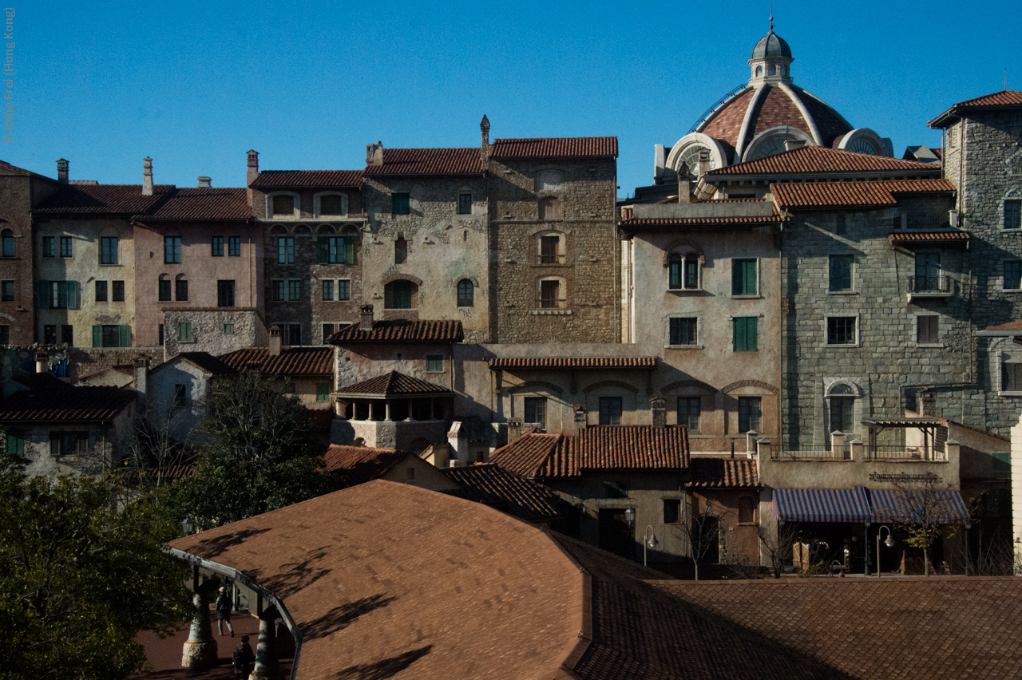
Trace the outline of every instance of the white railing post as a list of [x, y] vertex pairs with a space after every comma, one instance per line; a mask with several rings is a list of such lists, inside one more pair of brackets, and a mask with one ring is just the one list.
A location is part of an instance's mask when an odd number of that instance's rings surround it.
[[831, 445], [831, 449], [832, 457], [837, 458], [844, 458], [844, 441], [845, 437], [843, 433], [836, 431], [831, 433], [832, 440]]
[[865, 458], [864, 444], [861, 440], [853, 439], [850, 443], [852, 460], [856, 462], [862, 462]]

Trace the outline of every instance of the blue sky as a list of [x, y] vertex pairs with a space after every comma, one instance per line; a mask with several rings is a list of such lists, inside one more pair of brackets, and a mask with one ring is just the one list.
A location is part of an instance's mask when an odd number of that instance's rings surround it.
[[[478, 122], [485, 112], [492, 123], [491, 138], [547, 136], [618, 136], [620, 197], [652, 181], [653, 144], [674, 144], [710, 104], [748, 77], [747, 59], [755, 42], [767, 32], [768, 2], [681, 3], [441, 2], [276, 2], [70, 3], [6, 0], [14, 9], [13, 127], [9, 143], [0, 144], [0, 159], [54, 177], [56, 158], [69, 158], [72, 179], [94, 179], [104, 183], [141, 183], [143, 156], [153, 157], [156, 182], [194, 187], [197, 175], [211, 175], [214, 186], [244, 186], [247, 149], [259, 150], [261, 169], [356, 169], [364, 166], [365, 144], [381, 139], [386, 147], [474, 146], [479, 143]], [[972, 3], [886, 1], [841, 3], [775, 1], [775, 31], [792, 46], [794, 82], [828, 102], [857, 127], [869, 127], [892, 139], [897, 157], [910, 144], [940, 145], [940, 136], [924, 124], [956, 101], [1001, 90], [1006, 66], [1009, 89], [1022, 89], [1022, 6], [1016, 1]]]

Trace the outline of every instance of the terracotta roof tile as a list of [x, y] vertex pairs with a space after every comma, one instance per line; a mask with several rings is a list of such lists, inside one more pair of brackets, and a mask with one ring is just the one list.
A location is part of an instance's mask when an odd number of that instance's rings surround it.
[[995, 326], [991, 326], [983, 329], [984, 332], [997, 331], [1017, 331], [1022, 332], [1022, 320], [1018, 320]]
[[218, 358], [223, 362], [238, 372], [248, 370], [252, 364], [258, 362], [260, 366], [259, 370], [262, 375], [295, 377], [306, 376], [333, 376], [333, 349], [329, 347], [283, 347], [279, 356], [271, 357], [267, 347], [254, 347], [233, 351]]
[[298, 188], [326, 188], [330, 187], [347, 188], [361, 188], [363, 171], [359, 170], [334, 170], [312, 171], [279, 170], [277, 171], [262, 171], [249, 186], [256, 189], [267, 188], [289, 187]]
[[[236, 373], [237, 370], [220, 359], [211, 355], [206, 352], [181, 352], [173, 358], [180, 358], [191, 362], [206, 371], [214, 375], [226, 375]], [[166, 362], [160, 366], [169, 364]], [[159, 367], [153, 370], [159, 370]]]
[[954, 231], [950, 230], [942, 230], [944, 231], [922, 232], [905, 232], [889, 233], [888, 238], [891, 243], [938, 242], [962, 242], [967, 241], [971, 238], [968, 232], [958, 230]]
[[779, 87], [773, 86], [766, 86], [766, 94], [762, 95], [757, 103], [757, 109], [753, 114], [751, 130], [747, 132], [746, 145], [758, 135], [775, 127], [786, 126], [801, 130], [811, 136], [810, 127], [792, 98]]
[[496, 139], [491, 146], [490, 157], [496, 159], [549, 158], [579, 158], [618, 157], [618, 143], [616, 137], [578, 137], [576, 138], [542, 138]]
[[449, 389], [394, 371], [343, 387], [336, 391], [341, 394], [376, 395], [382, 396], [426, 394], [443, 394], [450, 393]]
[[335, 445], [331, 445], [324, 455], [324, 461], [323, 470], [330, 472], [340, 471], [344, 473], [348, 485], [355, 485], [378, 479], [390, 472], [399, 462], [408, 456], [410, 452], [390, 449]]
[[364, 176], [448, 175], [482, 174], [481, 152], [479, 148], [436, 148], [414, 149], [395, 149], [383, 148], [383, 164], [379, 166], [367, 165], [364, 171]]
[[771, 184], [770, 189], [779, 208], [871, 208], [876, 209], [898, 205], [893, 194], [914, 193], [950, 193], [955, 191], [954, 185], [944, 179], [915, 179], [913, 180], [889, 180], [858, 182], [834, 182]]
[[461, 491], [447, 492], [454, 495], [487, 505], [527, 521], [536, 522], [552, 519], [560, 515], [555, 506], [559, 498], [554, 492], [541, 485], [494, 464], [478, 464], [465, 467], [447, 468], [442, 471], [447, 477], [463, 487]]
[[797, 94], [816, 124], [824, 145], [829, 147], [840, 137], [852, 130], [852, 126], [832, 107], [810, 93], [795, 85], [790, 85], [791, 89]]
[[695, 458], [691, 460], [692, 477], [691, 486], [696, 487], [719, 488], [747, 488], [759, 486], [758, 471], [755, 460], [743, 459], [725, 459]]
[[699, 131], [709, 136], [726, 142], [732, 147], [736, 146], [742, 123], [747, 109], [752, 100], [752, 95], [756, 90], [750, 87], [743, 90], [733, 97], [729, 102], [724, 104]]
[[656, 357], [561, 357], [557, 358], [495, 358], [489, 359], [490, 370], [539, 369], [594, 369], [598, 368], [637, 369], [651, 369], [656, 367]]
[[772, 216], [750, 216], [699, 218], [648, 218], [628, 219], [621, 222], [620, 227], [627, 230], [668, 229], [682, 227], [690, 229], [722, 227], [769, 227], [789, 220], [777, 213]]
[[809, 146], [710, 171], [707, 175], [708, 180], [720, 175], [745, 175], [764, 174], [768, 175], [789, 174], [811, 174], [861, 172], [899, 172], [916, 171], [928, 173], [935, 177], [940, 177], [940, 168], [931, 164], [821, 147]]
[[1009, 91], [1005, 90], [963, 101], [955, 104], [954, 106], [963, 108], [967, 107], [974, 108], [994, 106], [1013, 106], [1018, 105], [1022, 106], [1022, 91]]
[[244, 220], [252, 217], [252, 210], [247, 201], [247, 191], [243, 188], [222, 188], [200, 187], [198, 188], [180, 188], [173, 191], [168, 199], [144, 217], [151, 220]]
[[407, 343], [439, 343], [462, 342], [464, 335], [461, 320], [421, 320], [415, 321], [395, 320], [393, 321], [375, 321], [372, 331], [362, 331], [357, 323], [346, 326], [327, 339], [330, 345], [344, 345], [358, 343], [377, 343], [384, 342]]
[[124, 214], [131, 215], [148, 213], [160, 203], [170, 197], [176, 188], [172, 185], [155, 185], [153, 195], [148, 196], [142, 195], [142, 185], [62, 185], [57, 192], [43, 201], [33, 212], [49, 214]]
[[136, 395], [133, 391], [112, 387], [60, 387], [49, 386], [42, 388], [16, 392], [0, 402], [0, 422], [41, 422], [54, 421], [99, 422], [111, 420], [136, 399]]

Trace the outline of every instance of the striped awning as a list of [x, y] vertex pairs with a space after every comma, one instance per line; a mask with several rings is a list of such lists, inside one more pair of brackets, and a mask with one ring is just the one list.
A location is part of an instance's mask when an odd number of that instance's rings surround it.
[[774, 489], [774, 510], [778, 519], [784, 521], [825, 522], [873, 522], [873, 515], [868, 502], [866, 492], [862, 486], [851, 489]]
[[878, 522], [889, 522], [905, 524], [920, 524], [925, 522], [929, 524], [953, 524], [965, 522], [969, 517], [965, 503], [958, 490], [915, 490], [884, 489], [870, 491], [873, 508]]

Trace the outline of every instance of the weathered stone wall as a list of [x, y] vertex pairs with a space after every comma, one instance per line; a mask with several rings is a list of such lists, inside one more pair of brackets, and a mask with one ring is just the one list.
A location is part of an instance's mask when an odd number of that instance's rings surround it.
[[[207, 352], [212, 355], [217, 356], [246, 347], [265, 347], [268, 343], [268, 332], [264, 321], [259, 313], [252, 309], [201, 308], [164, 310], [163, 321], [165, 332], [163, 349], [167, 360], [181, 352]], [[190, 322], [194, 342], [182, 342], [179, 336], [180, 322]], [[233, 335], [225, 332], [225, 324], [233, 324]]]
[[0, 177], [0, 217], [3, 229], [9, 229], [14, 233], [15, 255], [11, 258], [0, 258], [0, 279], [14, 281], [14, 301], [0, 301], [0, 325], [8, 326], [9, 341], [12, 346], [26, 346], [34, 343], [35, 293], [33, 266], [34, 238], [30, 213], [31, 208], [45, 196], [56, 190], [57, 185], [31, 176], [8, 175]]
[[51, 353], [51, 363], [66, 355], [68, 362], [69, 377], [73, 380], [116, 366], [122, 366], [131, 365], [135, 357], [141, 356], [150, 359], [150, 369], [164, 362], [164, 349], [161, 345], [156, 347], [106, 348], [70, 348]]

